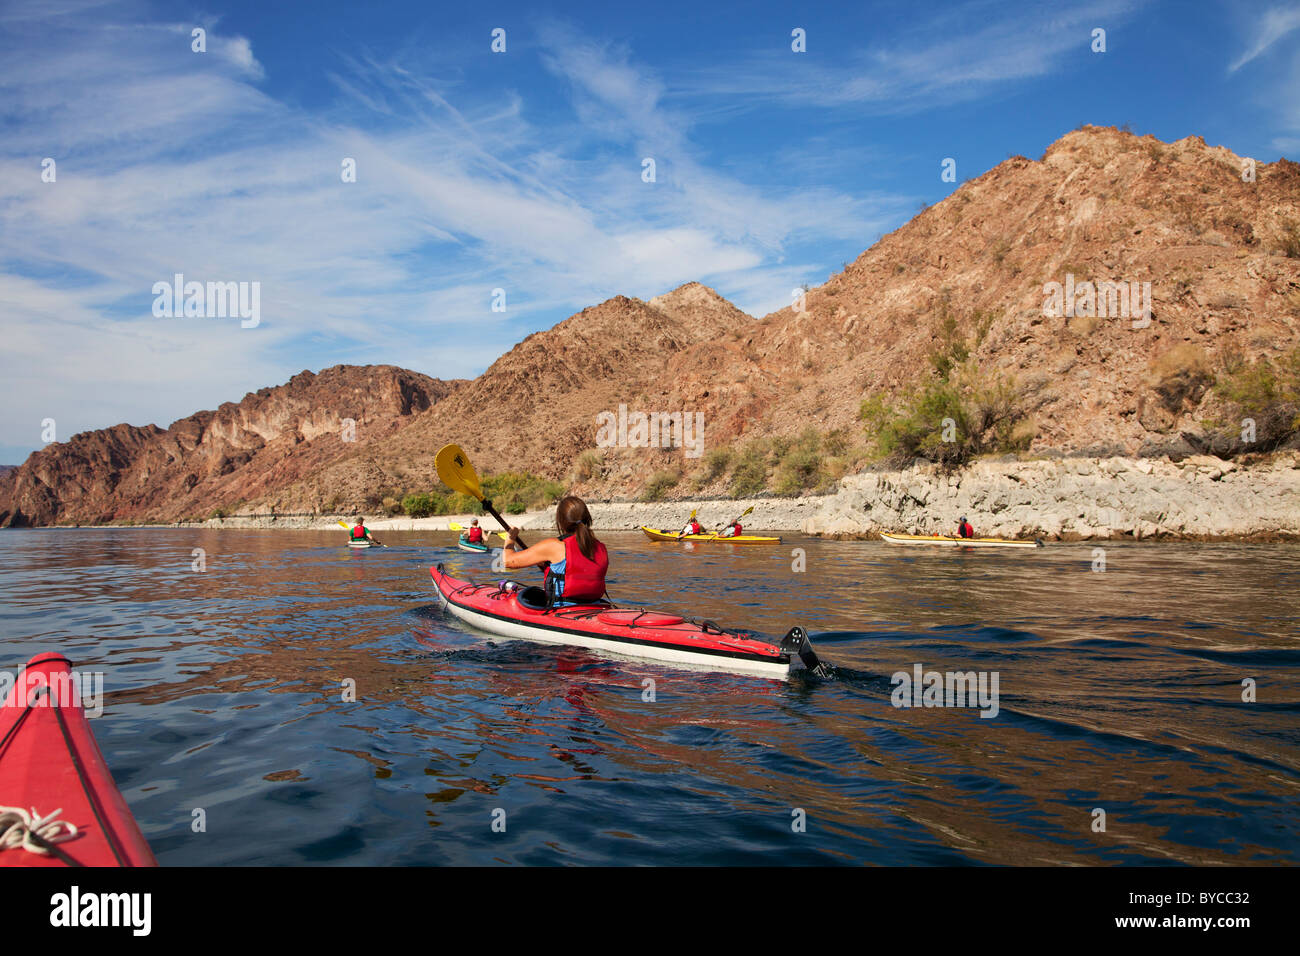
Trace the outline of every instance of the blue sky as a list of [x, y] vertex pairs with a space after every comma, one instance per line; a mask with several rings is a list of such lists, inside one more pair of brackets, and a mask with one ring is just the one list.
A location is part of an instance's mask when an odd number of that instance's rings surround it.
[[[956, 186], [940, 181], [940, 161], [955, 157], [959, 184], [1017, 153], [1038, 159], [1052, 141], [1081, 124], [1122, 125], [1169, 140], [1195, 134], [1262, 162], [1300, 154], [1300, 2], [1033, 2], [778, 4], [494, 4], [490, 13], [444, 2], [182, 3], [0, 0], [0, 308], [6, 336], [0, 372], [8, 382], [0, 424], [0, 462], [17, 463], [41, 444], [42, 419], [55, 419], [58, 439], [120, 422], [161, 424], [329, 364], [393, 363], [440, 377], [473, 377], [522, 337], [617, 293], [649, 298], [690, 280], [702, 280], [756, 316], [788, 304], [793, 286], [817, 283]], [[179, 272], [196, 280], [260, 282], [261, 324], [248, 330], [231, 318], [155, 318], [152, 285]], [[357, 160], [357, 182], [341, 182], [342, 158]], [[657, 182], [641, 182], [642, 158], [655, 158]], [[506, 53], [491, 53], [491, 30], [506, 30]], [[807, 53], [791, 51], [792, 29], [806, 30]], [[194, 27], [206, 29], [207, 52], [191, 52]], [[1106, 30], [1106, 53], [1091, 51], [1093, 29]], [[495, 287], [506, 289], [506, 312], [490, 310]], [[40, 179], [45, 157], [57, 161], [55, 182]]]

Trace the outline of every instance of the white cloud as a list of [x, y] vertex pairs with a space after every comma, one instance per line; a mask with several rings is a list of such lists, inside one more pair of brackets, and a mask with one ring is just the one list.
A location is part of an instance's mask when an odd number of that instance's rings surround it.
[[1262, 55], [1284, 38], [1300, 27], [1300, 6], [1270, 8], [1260, 16], [1252, 18], [1256, 28], [1249, 46], [1228, 68], [1228, 73], [1233, 73]]
[[1088, 52], [1092, 27], [1118, 28], [1141, 3], [1134, 0], [1094, 0], [1065, 8], [1052, 4], [1024, 9], [998, 4], [965, 4], [918, 18], [916, 27], [858, 50], [844, 66], [827, 66], [814, 57], [773, 50], [746, 63], [727, 62], [708, 67], [682, 71], [672, 93], [678, 96], [746, 96], [754, 107], [775, 101], [795, 106], [832, 109], [850, 106], [878, 115], [908, 113], [987, 96], [998, 85], [1040, 77], [1063, 69], [1071, 56]]
[[[786, 301], [788, 248], [828, 237], [869, 237], [900, 210], [892, 197], [852, 197], [828, 188], [773, 193], [709, 166], [690, 141], [692, 116], [665, 104], [665, 83], [620, 48], [543, 28], [541, 57], [571, 96], [560, 125], [533, 126], [523, 94], [494, 89], [490, 97], [460, 85], [459, 67], [440, 56], [436, 70], [357, 53], [320, 74], [339, 91], [335, 104], [309, 112], [261, 89], [267, 74], [250, 41], [208, 22], [208, 55], [191, 53], [187, 26], [138, 22], [133, 4], [64, 4], [57, 24], [18, 19], [0, 46], [0, 306], [6, 317], [7, 345], [0, 372], [25, 386], [0, 417], [0, 446], [33, 442], [31, 420], [51, 415], [79, 430], [127, 420], [162, 424], [301, 371], [342, 362], [394, 362], [447, 378], [473, 375], [527, 332], [616, 293], [650, 297], [695, 278], [753, 302]], [[243, 331], [234, 320], [157, 320], [151, 316], [152, 286], [179, 271], [192, 279], [261, 282], [262, 327]], [[660, 183], [643, 184], [639, 157], [648, 148], [662, 159]], [[56, 183], [41, 182], [39, 160], [49, 155], [59, 163]], [[507, 288], [509, 312], [490, 312], [491, 289]], [[357, 160], [358, 182], [340, 182], [343, 157]]]

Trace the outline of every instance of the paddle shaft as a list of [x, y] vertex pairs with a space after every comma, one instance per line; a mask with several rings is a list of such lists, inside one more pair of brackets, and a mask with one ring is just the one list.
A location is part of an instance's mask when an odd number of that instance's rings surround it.
[[[483, 498], [481, 503], [486, 511], [493, 516], [508, 534], [510, 530], [510, 526], [495, 509], [489, 499]], [[521, 548], [527, 547], [520, 537], [515, 539]]]

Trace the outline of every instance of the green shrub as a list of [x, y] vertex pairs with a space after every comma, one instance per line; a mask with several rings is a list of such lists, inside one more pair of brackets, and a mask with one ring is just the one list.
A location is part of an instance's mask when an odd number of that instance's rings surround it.
[[732, 453], [729, 449], [723, 448], [713, 450], [706, 455], [704, 461], [704, 469], [699, 484], [704, 485], [717, 480], [728, 472], [732, 463]]
[[526, 473], [508, 472], [486, 477], [482, 481], [482, 488], [486, 497], [499, 509], [513, 514], [522, 513], [511, 509], [514, 505], [523, 505], [522, 510], [539, 510], [548, 507], [564, 494], [564, 485]]
[[1300, 225], [1293, 221], [1287, 220], [1282, 223], [1282, 234], [1278, 246], [1279, 252], [1289, 258], [1300, 258]]
[[479, 500], [461, 492], [451, 492], [446, 497], [446, 506], [443, 514], [483, 514], [484, 510]]
[[[546, 508], [565, 492], [563, 485], [528, 474], [505, 473], [498, 475], [484, 477], [481, 483], [484, 493], [499, 511], [514, 514]], [[411, 493], [404, 496], [399, 503], [393, 498], [384, 498], [379, 506], [390, 513], [404, 513], [411, 517], [425, 517], [438, 515], [483, 514], [484, 510], [479, 500], [461, 492], [455, 492], [439, 482], [430, 492]]]
[[849, 437], [848, 430], [844, 428], [836, 428], [822, 436], [822, 448], [828, 456], [843, 456], [848, 449]]
[[601, 456], [594, 451], [586, 450], [578, 457], [575, 467], [574, 476], [577, 481], [587, 481], [600, 473], [602, 462]]
[[1215, 377], [1210, 370], [1208, 357], [1200, 346], [1183, 342], [1155, 359], [1148, 368], [1147, 383], [1157, 394], [1170, 411], [1179, 409], [1188, 398], [1198, 402]]
[[[1285, 443], [1300, 431], [1300, 346], [1275, 361], [1264, 356], [1250, 364], [1238, 355], [1228, 355], [1225, 366], [1214, 387], [1215, 394], [1224, 402], [1232, 421], [1228, 423], [1211, 423], [1221, 431], [1217, 444], [1235, 452], [1252, 451], [1270, 451]], [[1248, 418], [1255, 422], [1255, 442], [1247, 443], [1241, 440], [1242, 422]]]
[[651, 477], [644, 490], [642, 500], [647, 502], [662, 501], [668, 490], [676, 486], [681, 476], [671, 472], [658, 472]]
[[411, 494], [404, 497], [401, 504], [403, 512], [408, 516], [414, 518], [421, 518], [430, 516], [440, 513], [439, 508], [440, 500], [429, 494]]
[[936, 379], [923, 383], [904, 395], [897, 407], [891, 406], [881, 394], [868, 395], [859, 406], [859, 417], [864, 423], [878, 456], [900, 463], [918, 457], [946, 464], [961, 464], [980, 454], [1025, 450], [1033, 438], [1029, 418], [1035, 406], [1036, 389], [1020, 384], [1014, 378], [984, 372], [972, 355], [990, 328], [995, 314], [978, 311], [971, 316], [972, 335], [969, 339], [961, 332], [961, 323], [944, 298], [934, 332], [940, 343], [928, 356]]
[[745, 445], [738, 456], [738, 460], [732, 474], [732, 479], [729, 490], [732, 497], [752, 497], [760, 494], [766, 489], [768, 470], [769, 442], [763, 439], [755, 439]]
[[779, 495], [796, 495], [819, 486], [823, 479], [823, 458], [818, 452], [804, 448], [794, 448], [785, 455], [778, 466], [774, 488], [775, 493]]
[[859, 410], [879, 455], [900, 463], [917, 457], [950, 465], [965, 463], [980, 454], [1026, 450], [1033, 437], [1026, 427], [1033, 408], [1033, 391], [1010, 378], [985, 375], [971, 362], [954, 381], [931, 382], [906, 395], [898, 408], [892, 408], [878, 395], [865, 399]]
[[952, 372], [969, 358], [970, 350], [965, 338], [960, 332], [958, 318], [950, 312], [946, 304], [942, 308], [936, 330], [936, 334], [940, 341], [939, 347], [930, 353], [928, 357], [931, 365], [941, 381], [946, 381]]

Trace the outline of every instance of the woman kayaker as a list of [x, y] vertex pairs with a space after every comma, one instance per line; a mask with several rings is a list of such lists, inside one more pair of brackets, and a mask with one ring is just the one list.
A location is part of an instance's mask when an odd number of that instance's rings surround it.
[[719, 534], [719, 537], [734, 537], [742, 534], [743, 528], [739, 520], [736, 520]]
[[365, 541], [371, 541], [368, 530], [364, 527], [364, 517], [356, 517], [356, 523], [350, 532], [350, 540], [354, 542]]
[[967, 520], [966, 516], [962, 516], [959, 523], [958, 536], [964, 538], [973, 538], [975, 535], [972, 527]]
[[586, 504], [578, 497], [570, 495], [561, 499], [556, 508], [556, 522], [560, 537], [545, 539], [523, 550], [517, 550], [520, 529], [512, 527], [503, 549], [502, 557], [506, 570], [542, 565], [545, 569], [544, 585], [548, 604], [588, 603], [601, 600], [605, 596], [608, 553], [605, 545], [598, 541], [591, 529], [592, 520]]
[[679, 533], [679, 537], [687, 535], [699, 535], [703, 533], [701, 524], [693, 516]]
[[473, 519], [469, 528], [465, 536], [468, 543], [475, 544], [481, 544], [483, 540], [483, 532], [479, 524], [478, 519]]

